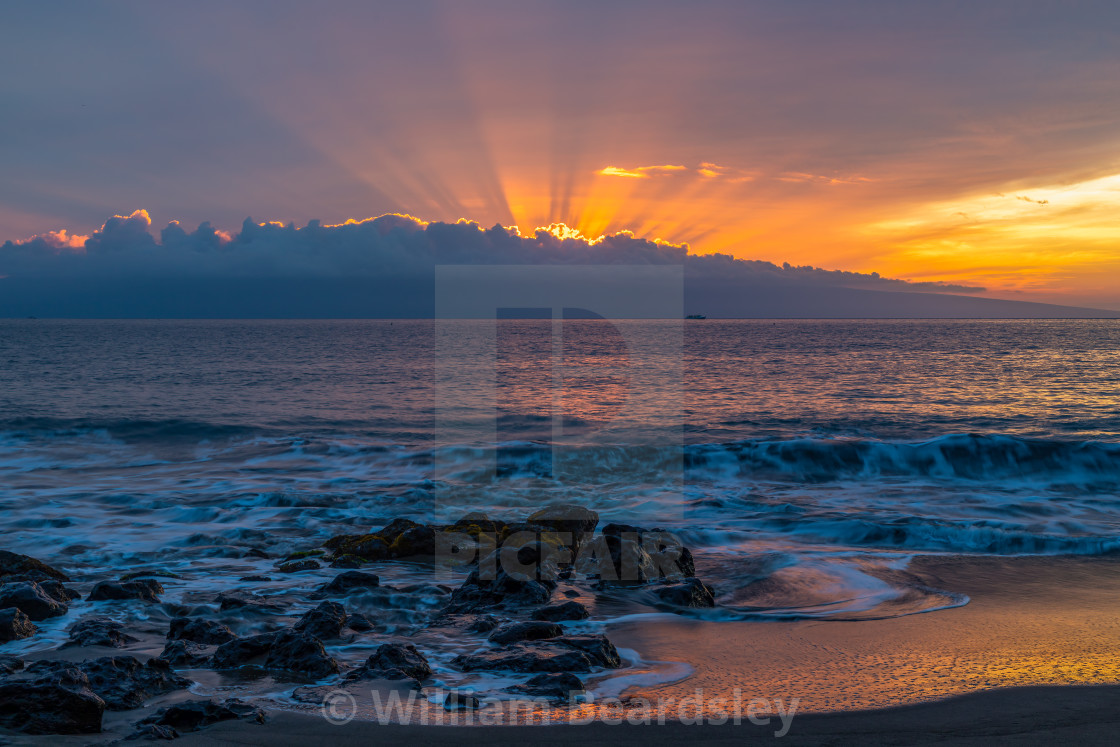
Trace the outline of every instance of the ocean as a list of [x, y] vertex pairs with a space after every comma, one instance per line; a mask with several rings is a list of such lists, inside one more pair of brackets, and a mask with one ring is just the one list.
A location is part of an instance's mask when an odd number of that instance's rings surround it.
[[[275, 575], [275, 559], [319, 545], [334, 534], [375, 530], [397, 517], [450, 523], [472, 510], [512, 519], [554, 502], [585, 504], [607, 521], [672, 529], [696, 555], [697, 575], [717, 589], [717, 608], [690, 613], [711, 620], [857, 620], [901, 616], [966, 605], [967, 595], [918, 582], [905, 571], [914, 555], [1107, 555], [1120, 549], [1120, 322], [1103, 320], [964, 321], [815, 321], [705, 320], [674, 321], [526, 320], [435, 322], [430, 320], [198, 321], [0, 320], [0, 514], [5, 548], [64, 566], [76, 578], [100, 578], [115, 572], [167, 572], [167, 598], [185, 610], [207, 604], [219, 591], [245, 587], [239, 578], [268, 575], [253, 591], [292, 600], [330, 573]], [[482, 687], [485, 677], [456, 673], [446, 664], [463, 642], [421, 630], [448, 595], [448, 582], [421, 565], [391, 562], [377, 572], [409, 593], [378, 601], [383, 634], [423, 635], [443, 681]], [[664, 614], [621, 592], [584, 596], [593, 618], [579, 625], [598, 631], [620, 619]], [[598, 693], [682, 677], [681, 666], [643, 663], [638, 652], [625, 652], [629, 666], [597, 680]], [[15, 654], [58, 646], [81, 608], [8, 649]], [[360, 642], [336, 648], [341, 660], [369, 655]], [[289, 692], [271, 681], [256, 692]], [[640, 356], [629, 342], [645, 340]]]

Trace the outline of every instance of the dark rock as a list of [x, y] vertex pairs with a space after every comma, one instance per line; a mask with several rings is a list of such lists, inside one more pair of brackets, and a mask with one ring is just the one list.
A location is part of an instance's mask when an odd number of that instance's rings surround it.
[[306, 632], [321, 639], [336, 639], [341, 637], [343, 630], [347, 625], [347, 614], [343, 605], [332, 601], [326, 601], [303, 615], [297, 623], [293, 626], [295, 630]]
[[435, 531], [432, 527], [416, 523], [407, 519], [398, 518], [377, 533], [388, 544], [392, 558], [403, 558], [419, 556], [435, 556]]
[[565, 672], [557, 672], [555, 673], [544, 673], [536, 675], [524, 683], [505, 688], [506, 692], [514, 693], [536, 697], [543, 697], [566, 701], [570, 700], [573, 694], [584, 693], [585, 689], [581, 680], [575, 675]]
[[589, 575], [597, 575], [601, 586], [630, 586], [646, 584], [658, 578], [657, 569], [651, 557], [639, 540], [639, 535], [631, 533], [603, 534], [591, 539], [580, 558], [580, 570]]
[[271, 556], [263, 549], [254, 547], [246, 550], [244, 557], [254, 557], [262, 559], [270, 559]]
[[182, 617], [178, 617], [171, 620], [169, 630], [166, 637], [170, 640], [184, 640], [204, 644], [220, 644], [233, 640], [236, 636], [228, 626], [211, 620]]
[[165, 726], [153, 724], [146, 724], [141, 726], [133, 733], [125, 738], [125, 741], [143, 740], [148, 741], [154, 741], [158, 740], [169, 741], [180, 738], [179, 732], [169, 726]]
[[430, 665], [424, 656], [411, 644], [390, 643], [379, 646], [363, 665], [347, 674], [346, 679], [350, 680], [361, 679], [385, 679], [389, 680], [410, 679], [421, 681], [431, 677], [432, 673]]
[[330, 567], [337, 568], [344, 568], [353, 569], [362, 567], [367, 561], [360, 557], [353, 555], [345, 555], [333, 557], [330, 563]]
[[308, 570], [313, 570], [322, 567], [315, 559], [306, 559], [288, 562], [282, 564], [277, 567], [277, 571], [283, 573], [293, 573]]
[[352, 630], [359, 632], [366, 632], [376, 629], [374, 624], [365, 614], [356, 613], [348, 616], [346, 620], [346, 626]]
[[324, 547], [333, 551], [332, 564], [346, 561], [345, 567], [350, 567], [359, 560], [366, 562], [392, 558], [387, 541], [375, 534], [349, 534], [332, 537], [324, 543]]
[[604, 526], [601, 532], [603, 535], [612, 536], [634, 535], [639, 536], [646, 530], [639, 527], [631, 525], [619, 523], [611, 523]]
[[381, 584], [378, 575], [364, 572], [351, 570], [339, 574], [319, 589], [320, 593], [331, 595], [335, 594], [344, 595], [358, 589], [376, 588]]
[[272, 580], [270, 577], [262, 575], [252, 575], [248, 576], [240, 577], [238, 580], [242, 582], [269, 582]]
[[496, 670], [527, 673], [544, 672], [589, 672], [596, 663], [589, 655], [581, 650], [563, 645], [554, 641], [544, 641], [533, 644], [516, 644], [502, 649], [472, 654], [460, 655], [451, 661], [453, 665], [465, 672]]
[[23, 660], [13, 655], [0, 655], [0, 676], [5, 676], [13, 674], [23, 669], [26, 663]]
[[19, 609], [32, 621], [40, 621], [52, 617], [64, 615], [68, 610], [68, 606], [48, 595], [38, 583], [31, 581], [7, 583], [0, 587], [0, 609], [15, 607]]
[[211, 665], [216, 669], [231, 669], [250, 664], [262, 664], [268, 655], [274, 641], [278, 633], [265, 633], [232, 640], [221, 645], [215, 650], [211, 660]]
[[562, 603], [541, 608], [534, 611], [531, 616], [534, 620], [557, 621], [586, 619], [590, 616], [587, 609], [582, 603], [572, 601]]
[[59, 581], [51, 579], [46, 579], [38, 582], [41, 588], [51, 597], [62, 603], [66, 604], [74, 600], [80, 599], [80, 593], [72, 589], [67, 588]]
[[571, 536], [553, 533], [536, 525], [518, 524], [509, 526], [510, 534], [504, 539], [501, 547], [483, 556], [479, 561], [479, 568], [486, 569], [500, 568], [513, 576], [554, 583], [560, 577], [562, 564], [570, 563], [574, 558], [568, 545]]
[[[660, 568], [667, 562], [675, 563], [680, 572], [682, 578], [686, 578], [695, 577], [695, 561], [692, 552], [686, 547], [681, 546], [675, 553], [670, 549], [658, 554], [651, 555]], [[673, 578], [670, 574], [666, 578]]]
[[542, 509], [529, 516], [528, 521], [533, 524], [540, 526], [554, 533], [571, 535], [570, 542], [566, 543], [571, 552], [571, 560], [575, 559], [585, 538], [592, 534], [599, 521], [599, 515], [595, 512], [580, 506], [568, 504], [562, 504]]
[[183, 732], [196, 731], [218, 722], [238, 719], [262, 725], [266, 720], [264, 712], [260, 709], [236, 699], [229, 699], [220, 704], [210, 700], [187, 701], [163, 708], [138, 723], [142, 725], [160, 726]]
[[656, 577], [674, 581], [695, 576], [695, 562], [691, 552], [674, 533], [660, 529], [648, 530], [624, 524], [609, 524], [602, 529], [603, 536], [625, 537], [637, 540], [650, 557], [656, 569]]
[[556, 585], [554, 581], [538, 580], [516, 576], [507, 572], [503, 568], [498, 570], [492, 579], [486, 577], [476, 568], [459, 588], [454, 591], [445, 612], [452, 614], [459, 614], [478, 611], [496, 607], [521, 606], [533, 606], [547, 603]]
[[106, 708], [105, 702], [90, 689], [86, 675], [74, 668], [59, 668], [33, 680], [11, 680], [0, 683], [0, 726], [26, 735], [69, 734], [91, 734], [100, 732], [103, 714]]
[[306, 632], [291, 630], [283, 630], [276, 634], [269, 651], [264, 667], [274, 670], [281, 670], [315, 677], [317, 678], [339, 673], [340, 669], [337, 661], [327, 653], [320, 639]]
[[661, 602], [677, 607], [698, 608], [710, 608], [715, 607], [715, 595], [712, 587], [695, 578], [688, 578], [681, 582], [673, 584], [668, 584], [653, 591]]
[[134, 637], [123, 632], [123, 624], [116, 622], [104, 617], [82, 619], [69, 630], [69, 639], [63, 647], [80, 646], [102, 646], [116, 648], [123, 648], [128, 644], [139, 640]]
[[69, 668], [78, 669], [88, 680], [89, 689], [102, 699], [109, 710], [126, 710], [141, 707], [146, 699], [168, 692], [189, 687], [193, 682], [174, 673], [167, 662], [156, 657], [143, 664], [133, 656], [114, 656], [74, 663], [58, 661], [37, 661], [25, 670], [30, 674], [63, 672]]
[[159, 594], [163, 593], [164, 589], [158, 581], [146, 578], [122, 582], [103, 581], [97, 584], [87, 597], [87, 601], [126, 600], [138, 600], [150, 602], [159, 602]]
[[472, 513], [464, 517], [453, 524], [443, 527], [444, 532], [466, 535], [477, 541], [486, 537], [492, 537], [495, 542], [506, 533], [507, 526], [506, 522], [491, 519], [480, 513]]
[[531, 641], [555, 638], [563, 635], [563, 629], [554, 622], [542, 621], [528, 621], [505, 624], [501, 626], [492, 632], [488, 638], [491, 643], [502, 645], [524, 641]]
[[28, 580], [54, 579], [65, 582], [70, 580], [66, 574], [32, 557], [0, 549], [0, 580], [18, 576]]
[[467, 632], [474, 633], [488, 633], [492, 631], [501, 624], [501, 620], [493, 615], [485, 614], [477, 616], [466, 628]]
[[263, 597], [246, 592], [235, 591], [237, 592], [221, 592], [216, 599], [221, 611], [237, 610], [263, 614], [279, 614], [284, 612], [284, 607], [280, 604]]
[[0, 643], [30, 637], [39, 631], [27, 615], [17, 608], [0, 609]]
[[456, 657], [452, 663], [463, 671], [500, 670], [519, 672], [589, 672], [593, 667], [618, 668], [622, 665], [621, 658], [613, 644], [603, 635], [585, 635], [581, 636], [563, 636], [535, 642], [516, 643], [501, 649]]
[[574, 635], [566, 636], [553, 640], [566, 646], [580, 650], [590, 655], [597, 665], [607, 668], [620, 668], [622, 664], [621, 658], [615, 646], [603, 635], [593, 634], [595, 635]]
[[481, 707], [481, 703], [475, 695], [468, 693], [453, 690], [447, 693], [444, 700], [443, 705], [447, 710], [474, 710]]
[[205, 645], [182, 639], [169, 641], [159, 656], [163, 660], [174, 666], [189, 667], [196, 667], [205, 664], [210, 658], [205, 652]]

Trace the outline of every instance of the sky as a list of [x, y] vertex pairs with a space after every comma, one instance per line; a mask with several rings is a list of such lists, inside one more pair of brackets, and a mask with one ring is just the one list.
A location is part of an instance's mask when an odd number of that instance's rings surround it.
[[[14, 1], [0, 9], [0, 244], [0, 273], [9, 283], [30, 265], [41, 275], [74, 273], [64, 254], [97, 252], [85, 239], [142, 211], [145, 231], [162, 247], [161, 229], [173, 220], [195, 242], [235, 246], [246, 225], [270, 223], [329, 226], [398, 212], [426, 225], [466, 220], [530, 238], [551, 225], [551, 236], [595, 247], [598, 237], [623, 232], [652, 246], [905, 280], [988, 297], [1120, 309], [1120, 6], [1113, 2], [664, 2], [341, 2], [43, 3]], [[194, 252], [174, 271], [221, 272], [234, 271]], [[315, 275], [325, 270], [306, 257], [277, 263]]]

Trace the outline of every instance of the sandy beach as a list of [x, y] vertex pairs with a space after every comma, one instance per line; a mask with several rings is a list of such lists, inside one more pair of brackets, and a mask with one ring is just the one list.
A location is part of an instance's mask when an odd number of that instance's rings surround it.
[[[1110, 744], [1120, 721], [1120, 626], [1114, 602], [1120, 592], [1120, 561], [1113, 558], [989, 558], [928, 556], [914, 559], [910, 570], [932, 584], [969, 594], [971, 602], [963, 607], [891, 619], [852, 622], [724, 623], [689, 620], [627, 623], [609, 631], [620, 647], [636, 649], [646, 661], [690, 661], [694, 673], [678, 682], [653, 688], [633, 687], [617, 702], [579, 711], [581, 724], [502, 725], [479, 712], [470, 725], [444, 726], [377, 723], [359, 692], [356, 719], [333, 726], [311, 705], [304, 711], [270, 710], [266, 725], [228, 721], [182, 736], [182, 744], [273, 745], [397, 743], [447, 745], [478, 739], [495, 744], [670, 744], [680, 742], [723, 743], [780, 738], [790, 744], [1049, 744], [1063, 739], [1082, 744]], [[744, 705], [753, 699], [780, 699], [785, 710], [794, 709], [787, 722], [761, 708], [721, 724], [718, 714], [693, 707], [677, 710], [682, 699], [733, 698], [736, 689]], [[103, 737], [43, 737], [29, 743], [83, 744], [111, 742], [127, 734], [135, 713], [107, 715]], [[644, 727], [642, 702], [669, 704]]]
[[1120, 598], [1120, 560], [1115, 558], [965, 557], [917, 557], [908, 568], [932, 586], [969, 595], [970, 602], [962, 607], [890, 619], [851, 622], [821, 621], [728, 624], [685, 620], [623, 626], [608, 632], [617, 645], [640, 650], [646, 659], [694, 661], [695, 673], [684, 681], [639, 694], [652, 699], [740, 688], [746, 698], [799, 698], [800, 713], [886, 708], [949, 697], [996, 687], [1120, 683], [1120, 621], [1116, 600]]

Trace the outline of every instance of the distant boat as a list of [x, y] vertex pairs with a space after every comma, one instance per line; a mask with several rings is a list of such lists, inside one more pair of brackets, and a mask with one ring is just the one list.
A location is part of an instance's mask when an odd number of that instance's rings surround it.
[[706, 315], [702, 314], [690, 314], [685, 316], [685, 319], [707, 319]]

